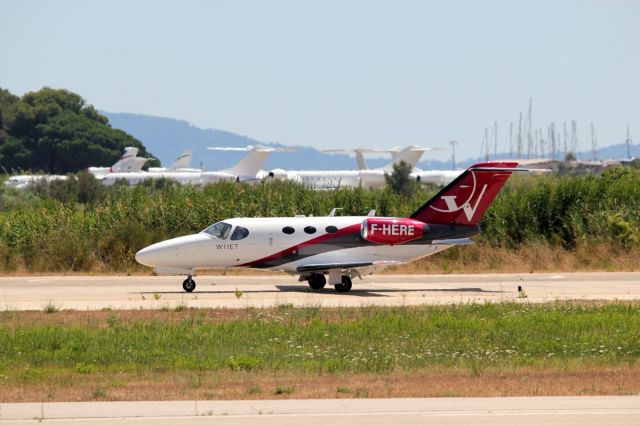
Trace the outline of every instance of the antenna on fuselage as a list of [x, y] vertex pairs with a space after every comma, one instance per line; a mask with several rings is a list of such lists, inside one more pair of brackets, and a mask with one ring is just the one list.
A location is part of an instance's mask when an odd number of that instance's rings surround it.
[[341, 210], [344, 208], [339, 208], [337, 207], [332, 209], [328, 216], [330, 217], [334, 217], [336, 212], [339, 210]]

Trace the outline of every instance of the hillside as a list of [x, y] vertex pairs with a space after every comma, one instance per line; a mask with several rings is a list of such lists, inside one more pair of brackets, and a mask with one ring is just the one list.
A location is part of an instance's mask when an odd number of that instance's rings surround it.
[[[185, 149], [191, 149], [193, 153], [193, 166], [199, 167], [202, 161], [206, 170], [219, 170], [233, 165], [243, 154], [239, 152], [213, 152], [205, 149], [210, 146], [244, 147], [250, 145], [283, 146], [282, 145], [260, 141], [249, 137], [214, 129], [203, 129], [192, 125], [186, 121], [173, 119], [126, 113], [114, 113], [101, 111], [109, 120], [113, 126], [133, 135], [140, 140], [153, 151], [163, 164], [168, 165]], [[312, 170], [335, 169], [356, 169], [355, 159], [346, 155], [329, 155], [308, 147], [297, 147], [298, 151], [290, 153], [274, 153], [267, 161], [264, 168], [268, 170], [276, 168], [282, 168], [291, 170], [308, 169]], [[385, 163], [384, 159], [373, 159], [368, 163], [373, 167]]]
[[[206, 170], [219, 170], [233, 165], [244, 154], [236, 152], [214, 152], [206, 150], [206, 146], [218, 146], [241, 147], [258, 144], [270, 146], [283, 146], [281, 145], [257, 140], [250, 137], [214, 129], [202, 129], [182, 120], [127, 113], [114, 113], [101, 111], [109, 120], [113, 127], [123, 130], [139, 139], [166, 165], [170, 164], [184, 149], [190, 149], [194, 151], [193, 166], [200, 166], [201, 161]], [[290, 170], [323, 170], [356, 169], [355, 159], [347, 155], [335, 154], [325, 154], [313, 148], [298, 146], [298, 152], [272, 155], [267, 161], [264, 168], [268, 170], [279, 168]], [[619, 144], [601, 148], [598, 153], [600, 159], [615, 159], [626, 158], [626, 145]], [[448, 170], [452, 168], [451, 161], [430, 160], [427, 152], [417, 167], [426, 170]], [[458, 160], [457, 167], [464, 167], [485, 160], [479, 156]], [[382, 158], [367, 158], [367, 163], [371, 168], [385, 165], [389, 160]], [[580, 151], [577, 158], [588, 160], [592, 155], [590, 151]], [[640, 157], [640, 147], [632, 146], [632, 155]], [[507, 153], [497, 155], [498, 159], [510, 158]], [[362, 146], [358, 141], [354, 141], [353, 146]], [[398, 146], [404, 145], [398, 142]]]

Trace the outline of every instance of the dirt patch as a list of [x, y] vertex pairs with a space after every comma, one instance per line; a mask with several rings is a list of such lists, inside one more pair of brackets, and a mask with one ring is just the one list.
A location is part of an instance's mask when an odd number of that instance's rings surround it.
[[197, 372], [189, 371], [170, 373], [106, 373], [83, 375], [74, 372], [64, 373], [40, 383], [3, 384], [0, 388], [0, 402], [128, 400], [184, 400], [205, 399], [350, 398], [427, 397], [534, 396], [573, 395], [619, 395], [640, 394], [640, 367], [617, 367], [585, 368], [575, 371], [521, 369], [516, 371], [496, 371], [477, 374], [459, 370], [373, 375], [315, 375], [256, 372], [212, 371]]

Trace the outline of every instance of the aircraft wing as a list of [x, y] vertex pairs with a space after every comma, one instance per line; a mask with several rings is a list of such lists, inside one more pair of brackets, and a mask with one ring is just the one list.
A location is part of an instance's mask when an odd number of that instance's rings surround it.
[[318, 264], [308, 264], [297, 267], [297, 271], [301, 273], [327, 271], [334, 269], [340, 269], [338, 270], [353, 272], [353, 275], [359, 276], [372, 274], [372, 273], [377, 272], [387, 267], [399, 265], [406, 262], [390, 261], [368, 261], [366, 262], [336, 263]]
[[357, 262], [353, 263], [342, 263], [320, 264], [313, 264], [303, 265], [296, 268], [298, 272], [308, 272], [325, 271], [333, 269], [348, 269], [364, 267], [373, 265], [374, 262]]

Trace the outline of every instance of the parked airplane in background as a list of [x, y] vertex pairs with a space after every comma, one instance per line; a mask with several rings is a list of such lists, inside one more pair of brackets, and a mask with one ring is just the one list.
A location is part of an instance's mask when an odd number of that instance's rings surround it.
[[[139, 172], [142, 168], [144, 164], [148, 160], [147, 158], [137, 157], [138, 147], [125, 147], [125, 151], [121, 158], [111, 167], [89, 167], [87, 170], [99, 179], [111, 173], [134, 172]], [[47, 182], [58, 181], [63, 181], [69, 178], [63, 175], [14, 175], [5, 181], [5, 185], [18, 189], [25, 189], [35, 183], [43, 180]]]
[[239, 151], [247, 153], [237, 164], [229, 168], [220, 171], [210, 172], [204, 172], [202, 177], [203, 185], [224, 180], [228, 180], [242, 182], [257, 182], [267, 173], [261, 170], [269, 155], [274, 152], [293, 152], [296, 148], [275, 148], [256, 145], [257, 146], [237, 147], [207, 147], [208, 150], [227, 152]]
[[[379, 188], [385, 186], [385, 180], [384, 175], [393, 171], [393, 164], [404, 160], [414, 168], [417, 163], [424, 152], [431, 149], [411, 145], [399, 151], [392, 161], [384, 166], [375, 169], [359, 170], [331, 170], [317, 171], [311, 170], [289, 171], [278, 169], [272, 170], [268, 175], [274, 179], [292, 180], [317, 189], [328, 189], [361, 186], [367, 188]], [[368, 152], [383, 152], [376, 150], [357, 149], [353, 150], [336, 149], [332, 150], [325, 150], [325, 152], [356, 152], [359, 166], [367, 166], [361, 153]]]
[[267, 157], [273, 152], [288, 152], [292, 149], [266, 147], [262, 146], [249, 146], [244, 148], [212, 147], [207, 149], [221, 151], [242, 151], [248, 153], [232, 167], [219, 171], [204, 171], [196, 169], [187, 169], [175, 166], [184, 165], [185, 157], [183, 153], [169, 169], [161, 171], [113, 173], [99, 177], [103, 185], [110, 186], [123, 179], [128, 185], [135, 185], [144, 181], [166, 179], [178, 182], [182, 184], [199, 185], [206, 185], [221, 181], [246, 182], [259, 180], [258, 174]]
[[147, 170], [152, 173], [173, 172], [193, 172], [198, 173], [204, 171], [201, 169], [191, 168], [191, 162], [193, 154], [191, 150], [186, 150], [181, 154], [180, 154], [172, 164], [168, 167], [151, 167]]
[[257, 268], [281, 271], [300, 276], [300, 281], [307, 281], [311, 289], [322, 289], [328, 281], [339, 292], [348, 292], [352, 286], [352, 278], [375, 272], [392, 265], [397, 265], [440, 252], [453, 246], [473, 243], [469, 238], [481, 232], [478, 224], [483, 214], [513, 172], [526, 169], [516, 169], [516, 162], [478, 163], [464, 172], [408, 218], [364, 216], [334, 217], [335, 210], [325, 217], [233, 218], [216, 223], [197, 234], [180, 237], [153, 244], [137, 252], [136, 259], [141, 264], [155, 268], [156, 272], [187, 276], [183, 283], [184, 290], [191, 293], [197, 285], [192, 277], [199, 268]]
[[[367, 182], [367, 172], [369, 169], [364, 158], [364, 153], [390, 153], [395, 162], [398, 155], [403, 151], [399, 148], [383, 149], [370, 149], [364, 148], [346, 149], [340, 148], [334, 149], [323, 150], [323, 152], [329, 152], [333, 153], [340, 152], [351, 152], [355, 153], [359, 170], [362, 171], [361, 175], [365, 176], [365, 184], [362, 186], [374, 186], [371, 179], [378, 179], [377, 185], [384, 185], [384, 181], [380, 181], [376, 171], [373, 176], [368, 178], [370, 182]], [[413, 166], [413, 170], [410, 176], [417, 181], [424, 184], [433, 184], [441, 186], [449, 183], [461, 174], [464, 170], [423, 170], [416, 168], [417, 163], [420, 157], [415, 160], [415, 164], [409, 163]], [[424, 151], [434, 151], [445, 150], [441, 148], [424, 148]], [[422, 148], [413, 145], [409, 147], [417, 152]], [[393, 170], [387, 166], [386, 173], [391, 173]]]
[[464, 172], [464, 170], [416, 170], [409, 175], [414, 179], [423, 184], [434, 184], [440, 186], [445, 185], [451, 182]]
[[8, 178], [4, 183], [6, 186], [21, 190], [26, 189], [32, 185], [36, 184], [39, 182], [44, 182], [49, 183], [55, 181], [64, 181], [68, 179], [68, 177], [64, 175], [16, 175]]
[[89, 167], [88, 171], [98, 177], [110, 173], [139, 172], [149, 159], [141, 157], [136, 157], [139, 150], [137, 147], [125, 147], [125, 152], [119, 160], [111, 167]]

